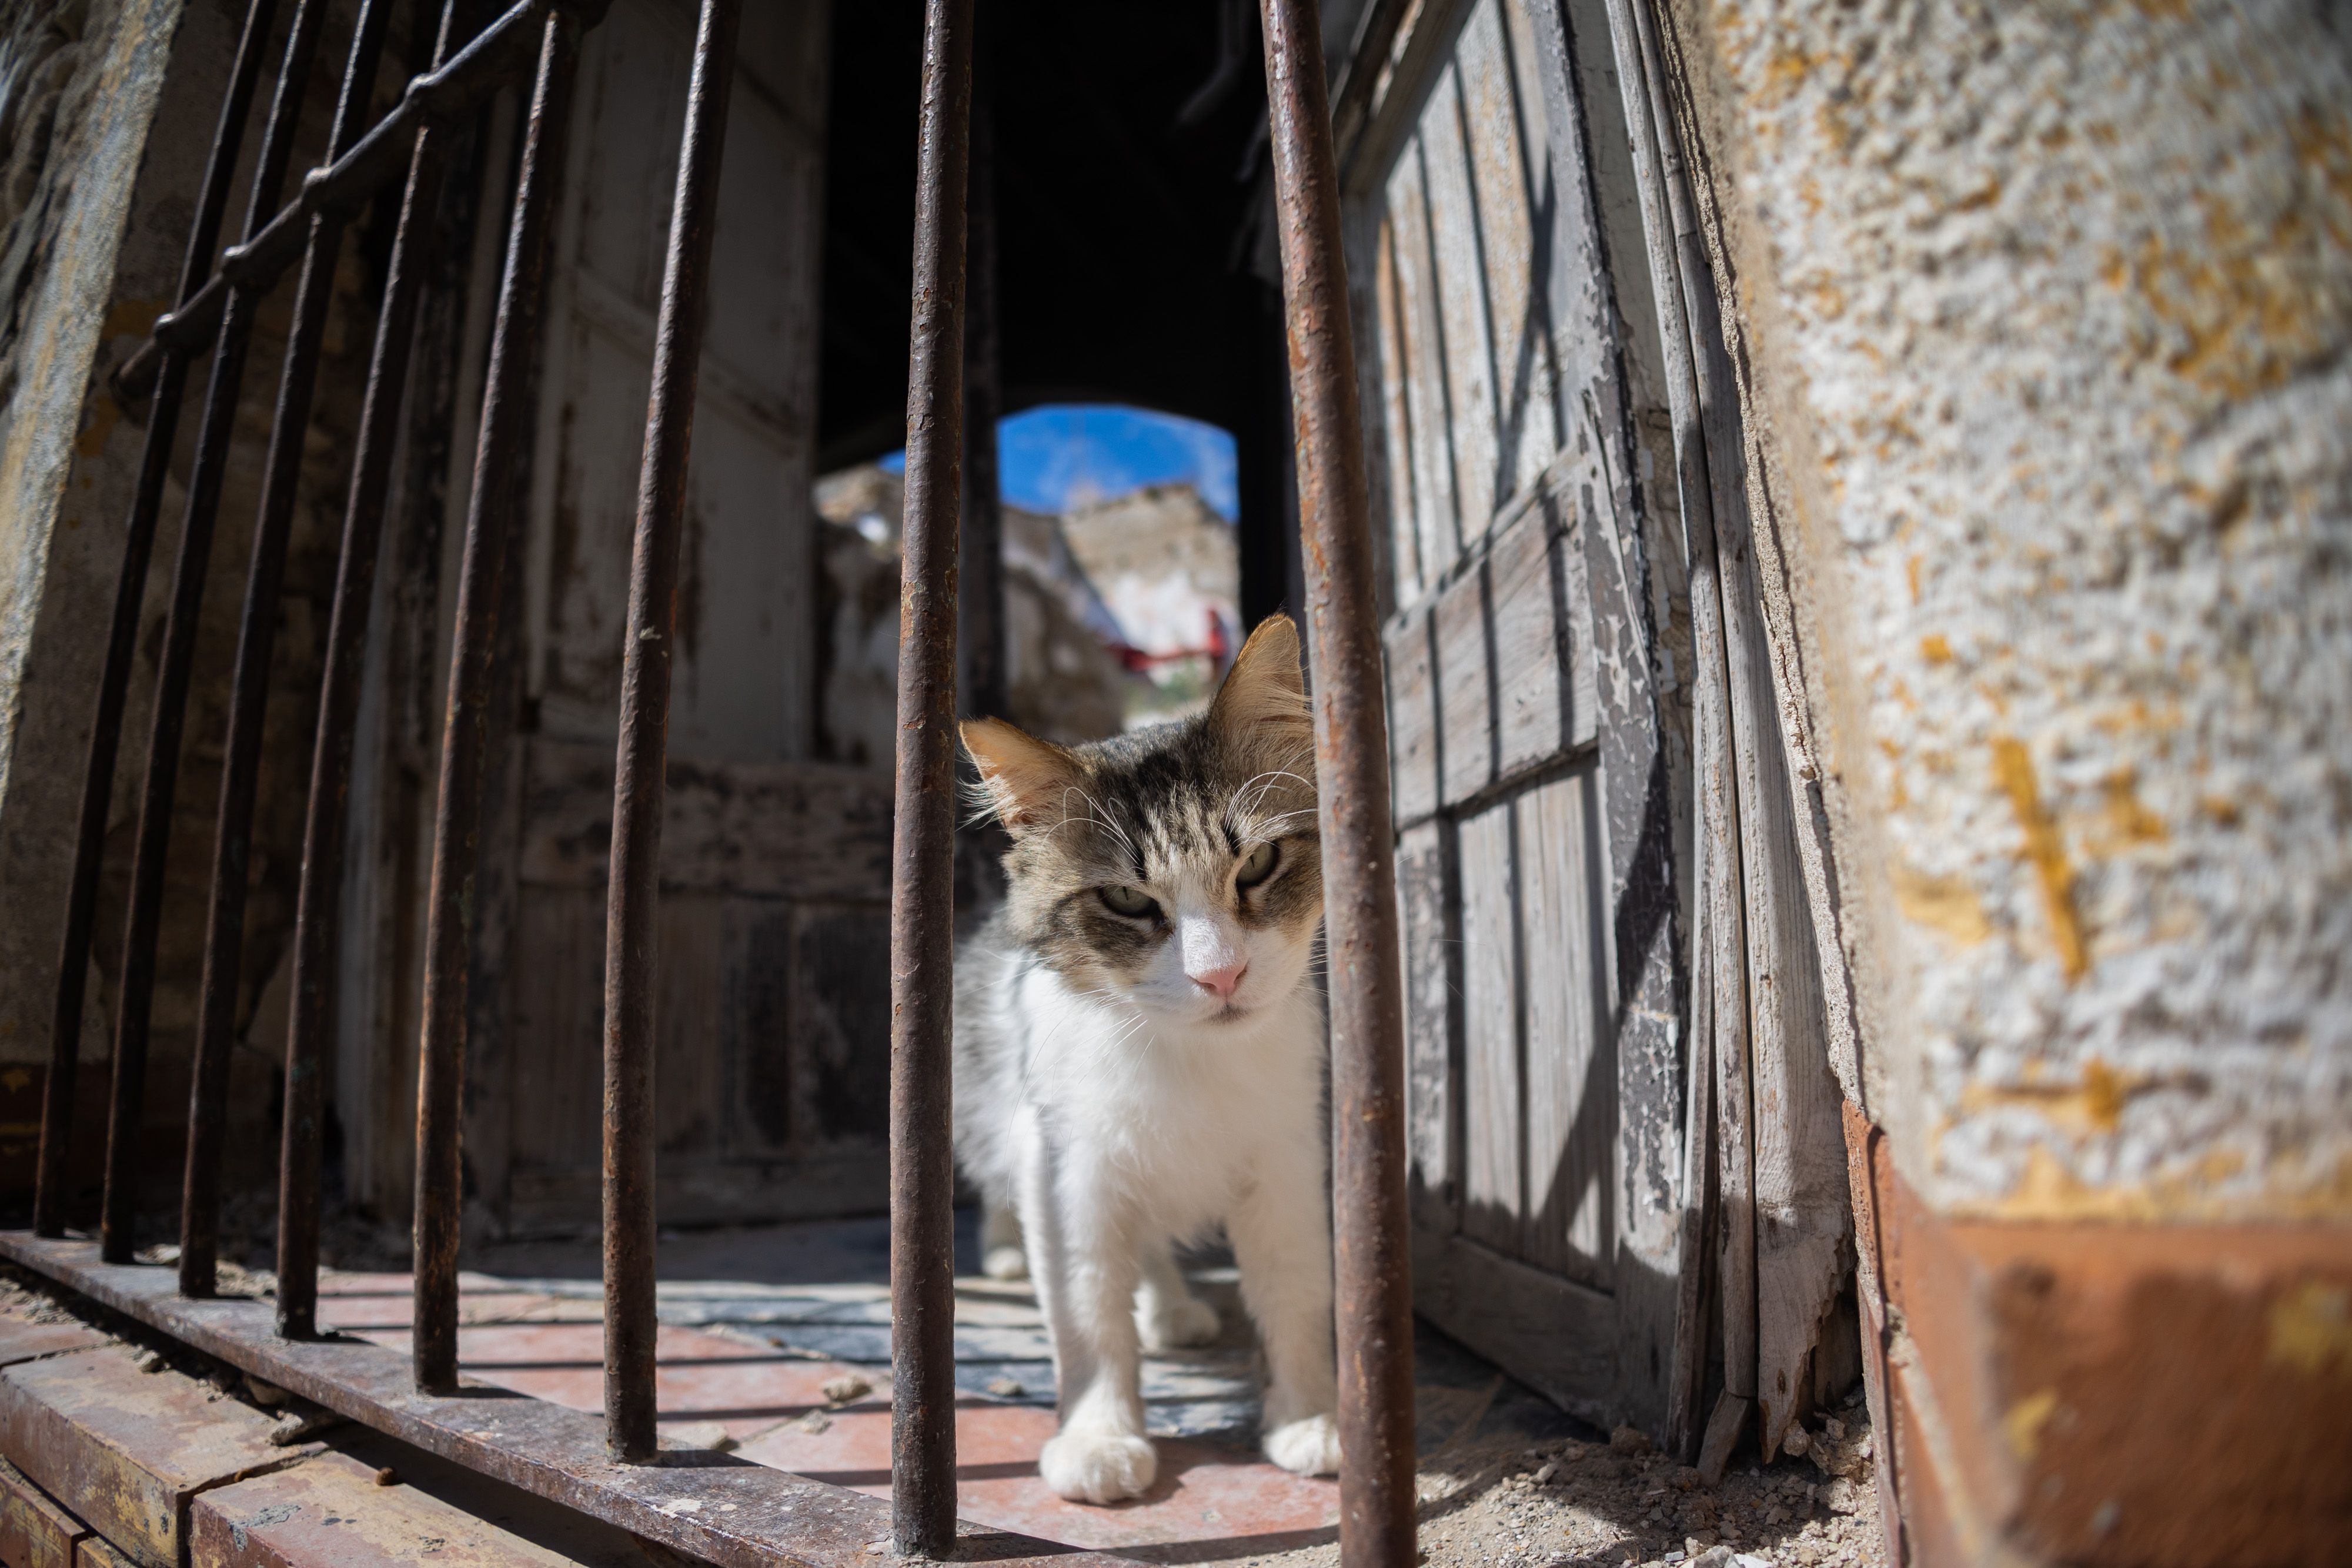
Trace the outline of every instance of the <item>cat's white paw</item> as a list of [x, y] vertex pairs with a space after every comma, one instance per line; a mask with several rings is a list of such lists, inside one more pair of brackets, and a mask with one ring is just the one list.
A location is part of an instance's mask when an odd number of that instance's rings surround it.
[[1271, 1461], [1286, 1470], [1303, 1475], [1328, 1475], [1338, 1473], [1342, 1457], [1334, 1416], [1323, 1413], [1272, 1427], [1264, 1434], [1263, 1451]]
[[1080, 1429], [1063, 1431], [1045, 1444], [1039, 1455], [1039, 1473], [1052, 1491], [1067, 1500], [1105, 1505], [1143, 1494], [1156, 1479], [1157, 1455], [1149, 1438], [1132, 1434]]
[[999, 1246], [989, 1249], [984, 1258], [982, 1272], [988, 1278], [998, 1281], [1016, 1281], [1027, 1278], [1028, 1269], [1025, 1252], [1019, 1246]]
[[1210, 1302], [1188, 1294], [1172, 1297], [1157, 1296], [1137, 1312], [1138, 1326], [1144, 1349], [1158, 1351], [1205, 1344], [1216, 1340], [1222, 1332], [1222, 1322], [1216, 1308]]

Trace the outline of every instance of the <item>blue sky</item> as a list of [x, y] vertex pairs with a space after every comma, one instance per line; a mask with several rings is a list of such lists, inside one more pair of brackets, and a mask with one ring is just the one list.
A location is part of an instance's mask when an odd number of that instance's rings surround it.
[[[1057, 513], [1083, 501], [1120, 496], [1153, 484], [1191, 483], [1213, 508], [1230, 522], [1237, 517], [1236, 456], [1233, 437], [1215, 426], [1177, 416], [1118, 405], [1048, 403], [999, 422], [1001, 486], [1007, 503], [1035, 511]], [[883, 460], [893, 472], [903, 468], [903, 451]]]

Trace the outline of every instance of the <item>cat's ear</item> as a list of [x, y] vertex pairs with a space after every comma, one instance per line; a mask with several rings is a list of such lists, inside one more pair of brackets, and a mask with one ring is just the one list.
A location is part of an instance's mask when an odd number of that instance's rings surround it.
[[1269, 726], [1286, 731], [1295, 728], [1302, 739], [1311, 734], [1309, 711], [1302, 675], [1299, 640], [1296, 625], [1286, 613], [1276, 612], [1262, 622], [1242, 648], [1213, 700], [1209, 717], [1210, 726], [1230, 735], [1245, 736]]
[[1066, 809], [1066, 795], [1079, 773], [1076, 758], [1060, 747], [1031, 737], [1011, 724], [994, 718], [965, 721], [960, 727], [962, 741], [979, 769], [982, 801], [1008, 829], [1017, 831], [1043, 821], [1058, 821]]

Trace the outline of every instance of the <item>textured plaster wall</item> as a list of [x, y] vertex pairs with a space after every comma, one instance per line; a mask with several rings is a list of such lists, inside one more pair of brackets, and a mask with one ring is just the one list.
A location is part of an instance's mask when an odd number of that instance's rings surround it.
[[[40, 57], [36, 44], [47, 32], [46, 69], [58, 95], [37, 120], [21, 94], [9, 113], [9, 220], [0, 235], [0, 1063], [46, 1060], [54, 970], [88, 733], [121, 549], [121, 526], [142, 436], [97, 382], [168, 304], [191, 212], [186, 200], [141, 201], [142, 190], [194, 188], [210, 135], [166, 86], [168, 67], [193, 52], [219, 74], [233, 41], [209, 0], [199, 0], [194, 29], [183, 28], [182, 0], [118, 0], [112, 4], [37, 5], [19, 11], [10, 40], [17, 63]], [[105, 1054], [107, 988], [91, 986], [81, 1045], [84, 1057]], [[186, 125], [148, 156], [157, 116]]]
[[1874, 1094], [1910, 1180], [1944, 1208], [2011, 1217], [2352, 1218], [2352, 11], [2295, 4], [1752, 3], [1687, 9], [1712, 78], [1719, 183], [1737, 228], [1741, 313], [1788, 485], [1780, 527], [1796, 589]]

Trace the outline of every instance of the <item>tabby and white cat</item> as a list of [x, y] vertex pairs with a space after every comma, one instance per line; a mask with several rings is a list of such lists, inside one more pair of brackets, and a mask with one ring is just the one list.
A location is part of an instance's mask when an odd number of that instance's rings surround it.
[[1060, 1429], [1040, 1453], [1041, 1475], [1060, 1496], [1102, 1504], [1143, 1493], [1157, 1475], [1139, 1390], [1139, 1348], [1202, 1343], [1219, 1333], [1216, 1310], [1189, 1293], [1171, 1249], [1224, 1227], [1265, 1352], [1264, 1451], [1282, 1468], [1309, 1475], [1337, 1470], [1331, 1267], [1323, 1131], [1323, 1024], [1311, 967], [1322, 908], [1311, 730], [1293, 622], [1276, 615], [1251, 637], [1204, 716], [1071, 749], [1045, 744], [996, 720], [962, 727], [987, 805], [1010, 831], [1007, 904], [957, 958], [954, 1130], [959, 1158], [986, 1201], [988, 1270], [1034, 1278], [1050, 1333], [1059, 1383]]

